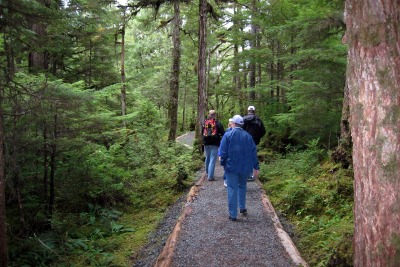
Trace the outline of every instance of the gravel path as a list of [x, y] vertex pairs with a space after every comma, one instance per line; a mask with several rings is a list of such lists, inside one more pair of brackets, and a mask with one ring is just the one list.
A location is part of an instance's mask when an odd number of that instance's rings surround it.
[[191, 203], [192, 211], [183, 221], [172, 259], [172, 266], [180, 267], [195, 266], [209, 267], [224, 266], [267, 266], [280, 267], [296, 266], [285, 250], [277, 234], [271, 219], [264, 210], [261, 199], [261, 190], [255, 182], [248, 183], [247, 206], [248, 216], [239, 216], [237, 222], [229, 221], [226, 189], [223, 185], [223, 168], [217, 165], [215, 175], [217, 180], [212, 182], [205, 181], [196, 199]]
[[243, 266], [260, 267], [264, 266], [275, 267], [287, 267], [307, 265], [297, 253], [297, 249], [290, 247], [291, 239], [282, 238], [286, 232], [282, 229], [278, 218], [273, 210], [266, 201], [263, 191], [256, 182], [249, 182], [246, 201], [248, 216], [238, 215], [238, 222], [233, 222], [228, 219], [227, 195], [226, 189], [223, 185], [223, 168], [217, 163], [215, 174], [216, 181], [206, 181], [204, 173], [198, 172], [199, 180], [189, 193], [186, 199], [182, 198], [174, 205], [170, 209], [157, 231], [150, 238], [150, 242], [136, 258], [135, 267], [154, 266], [193, 267], [230, 267]]
[[192, 148], [194, 139], [195, 137], [195, 132], [193, 131], [191, 132], [189, 132], [176, 138], [177, 141], [181, 143], [190, 148]]

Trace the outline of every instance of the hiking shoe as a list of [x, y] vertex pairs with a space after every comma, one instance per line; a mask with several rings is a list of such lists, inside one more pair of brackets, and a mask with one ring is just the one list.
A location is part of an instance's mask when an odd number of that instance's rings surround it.
[[208, 181], [215, 181], [215, 179], [213, 178], [208, 178]]
[[245, 215], [247, 215], [247, 209], [240, 209], [240, 214]]
[[224, 182], [224, 186], [227, 187], [227, 183], [225, 179]]
[[229, 220], [235, 222], [237, 221], [237, 219], [229, 216]]
[[255, 177], [253, 175], [249, 177], [248, 176], [247, 181], [255, 181]]

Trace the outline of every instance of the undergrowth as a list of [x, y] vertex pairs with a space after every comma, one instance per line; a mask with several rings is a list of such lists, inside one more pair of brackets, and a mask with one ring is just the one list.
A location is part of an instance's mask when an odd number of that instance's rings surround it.
[[[143, 158], [138, 154], [134, 156], [137, 161], [142, 161], [138, 165], [129, 158], [123, 157], [118, 158], [125, 150], [103, 150], [92, 159], [91, 164], [97, 168], [93, 175], [99, 175], [92, 183], [85, 195], [81, 195], [82, 199], [75, 198], [69, 198], [59, 202], [57, 208], [49, 220], [47, 229], [38, 229], [27, 238], [23, 236], [13, 235], [10, 241], [10, 267], [19, 266], [55, 266], [59, 267], [102, 266], [130, 266], [132, 258], [147, 241], [147, 237], [156, 227], [163, 217], [168, 207], [175, 202], [190, 186], [196, 178], [194, 174], [204, 163], [192, 155], [190, 150], [180, 145], [158, 145], [157, 150], [158, 156]], [[82, 205], [86, 201], [86, 208]]]
[[322, 267], [329, 266], [353, 266], [352, 251], [353, 221], [353, 175], [351, 170], [342, 169], [340, 165], [334, 163], [330, 160], [326, 151], [318, 148], [316, 141], [309, 144], [308, 149], [300, 151], [292, 149], [285, 155], [269, 155], [268, 162], [262, 163], [260, 179], [263, 183], [266, 191], [277, 212], [295, 227], [294, 240], [303, 257], [310, 266]]

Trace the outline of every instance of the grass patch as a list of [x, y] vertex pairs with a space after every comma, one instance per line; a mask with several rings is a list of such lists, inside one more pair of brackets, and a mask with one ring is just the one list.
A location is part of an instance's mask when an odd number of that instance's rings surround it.
[[351, 171], [343, 169], [329, 160], [325, 151], [312, 147], [304, 151], [294, 151], [284, 156], [276, 156], [275, 159], [261, 165], [261, 172], [260, 179], [276, 210], [286, 218], [295, 227], [295, 236], [294, 240], [304, 259], [312, 266], [324, 267], [329, 266], [352, 266], [353, 209], [353, 175]]

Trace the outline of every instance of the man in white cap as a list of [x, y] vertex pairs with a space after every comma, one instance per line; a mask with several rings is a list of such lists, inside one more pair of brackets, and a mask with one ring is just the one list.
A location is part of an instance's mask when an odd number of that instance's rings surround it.
[[[243, 117], [244, 122], [243, 129], [251, 135], [256, 145], [256, 146], [260, 143], [260, 139], [266, 134], [266, 131], [262, 121], [259, 117], [255, 115], [255, 107], [253, 106], [249, 106], [248, 109], [248, 114]], [[253, 181], [255, 180], [254, 176], [250, 174], [248, 178], [248, 181]]]
[[229, 217], [230, 221], [236, 221], [238, 212], [237, 207], [239, 203], [239, 210], [241, 214], [245, 215], [247, 214], [246, 203], [247, 181], [248, 174], [253, 171], [253, 175], [257, 177], [259, 173], [259, 163], [257, 157], [257, 151], [256, 146], [251, 135], [242, 129], [243, 119], [240, 115], [235, 115], [232, 119], [232, 131], [226, 132], [222, 139], [219, 152], [221, 165], [224, 167], [227, 183]]

